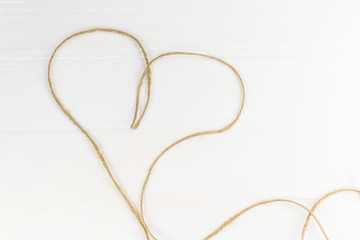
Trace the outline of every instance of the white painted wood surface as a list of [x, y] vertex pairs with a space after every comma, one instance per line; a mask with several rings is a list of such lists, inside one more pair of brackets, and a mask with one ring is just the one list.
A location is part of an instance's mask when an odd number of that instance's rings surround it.
[[[223, 0], [150, 1], [80, 0], [0, 0], [0, 240], [37, 240], [144, 239], [143, 233], [104, 171], [95, 153], [85, 138], [57, 108], [49, 92], [46, 79], [47, 62], [53, 48], [69, 34], [92, 27], [108, 27], [121, 29], [132, 33], [142, 41], [151, 57], [167, 51], [194, 51], [215, 55], [228, 61], [238, 69], [246, 84], [247, 100], [243, 116], [232, 130], [221, 135], [202, 137], [183, 143], [165, 155], [156, 168], [146, 196], [146, 213], [150, 226], [162, 240], [201, 239], [232, 214], [256, 201], [280, 197], [297, 200], [310, 207], [322, 194], [340, 187], [360, 188], [360, 137], [359, 80], [360, 4], [359, 0], [252, 1]], [[118, 178], [134, 202], [138, 205], [141, 186], [150, 163], [161, 150], [173, 141], [195, 130], [221, 127], [233, 117], [239, 98], [239, 86], [231, 72], [215, 62], [193, 57], [175, 57], [156, 63], [153, 68], [153, 93], [148, 113], [137, 132], [129, 129], [133, 111], [136, 85], [144, 66], [139, 50], [129, 39], [109, 34], [95, 34], [76, 39], [61, 50], [56, 60], [54, 80], [60, 96], [78, 119], [92, 132], [103, 148]], [[299, 239], [306, 212], [288, 205], [275, 204], [251, 211], [213, 239]], [[355, 194], [346, 193], [329, 199], [316, 213], [332, 239], [360, 239], [360, 197]], [[312, 221], [306, 239], [321, 239], [320, 232]]]

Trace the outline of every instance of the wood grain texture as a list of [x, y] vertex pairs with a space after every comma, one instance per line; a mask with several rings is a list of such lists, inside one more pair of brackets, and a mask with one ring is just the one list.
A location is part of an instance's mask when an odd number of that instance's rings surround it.
[[[54, 47], [70, 33], [94, 27], [112, 27], [130, 32], [142, 41], [151, 57], [169, 51], [192, 51], [210, 54], [224, 59], [238, 69], [246, 84], [247, 100], [243, 115], [233, 129], [221, 135], [197, 138], [182, 144], [166, 154], [154, 171], [146, 199], [147, 215], [152, 228], [163, 239], [201, 239], [236, 211], [256, 201], [278, 197], [290, 198], [311, 206], [322, 194], [340, 187], [359, 187], [360, 130], [359, 83], [360, 2], [356, 0], [308, 0], [296, 2], [281, 0], [169, 1], [61, 0], [0, 0], [0, 240], [34, 239], [38, 240], [143, 239], [141, 230], [110, 181], [87, 141], [58, 110], [49, 92], [46, 80], [47, 61]], [[195, 130], [220, 127], [234, 117], [239, 93], [236, 78], [224, 67], [214, 62], [193, 57], [172, 57], [153, 66], [153, 94], [147, 115], [137, 131], [129, 130], [135, 102], [136, 86], [144, 66], [140, 51], [128, 39], [108, 34], [96, 34], [77, 39], [65, 46], [56, 59], [54, 77], [56, 87], [65, 104], [93, 134], [100, 143], [133, 202], [137, 202], [148, 165], [159, 152], [171, 142]], [[248, 213], [215, 239], [298, 239], [306, 213], [288, 206], [276, 205], [258, 209]], [[316, 211], [331, 239], [359, 239], [360, 208], [359, 196], [347, 193], [332, 198]], [[312, 222], [306, 239], [320, 239], [320, 232]]]

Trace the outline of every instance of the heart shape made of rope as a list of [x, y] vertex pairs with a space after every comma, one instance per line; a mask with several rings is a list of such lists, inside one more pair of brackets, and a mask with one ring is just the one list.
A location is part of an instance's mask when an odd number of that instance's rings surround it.
[[[245, 90], [243, 81], [238, 72], [233, 66], [221, 59], [213, 56], [199, 53], [187, 52], [168, 52], [160, 55], [150, 60], [149, 59], [145, 49], [141, 43], [137, 38], [130, 34], [121, 30], [105, 28], [96, 28], [75, 33], [64, 39], [54, 50], [49, 60], [48, 67], [48, 82], [51, 93], [57, 104], [62, 111], [71, 121], [86, 137], [94, 148], [106, 171], [113, 183], [124, 199], [127, 205], [137, 220], [144, 232], [146, 239], [159, 240], [150, 229], [144, 216], [144, 198], [147, 185], [151, 176], [152, 172], [158, 161], [164, 154], [178, 144], [182, 142], [195, 137], [204, 135], [217, 134], [227, 131], [237, 122], [243, 110], [245, 98]], [[114, 176], [111, 169], [98, 144], [88, 131], [80, 124], [66, 108], [56, 93], [51, 76], [53, 61], [58, 51], [65, 43], [78, 36], [95, 32], [108, 32], [122, 35], [134, 40], [141, 50], [145, 61], [146, 65], [139, 82], [137, 89], [137, 95], [134, 115], [131, 128], [137, 129], [147, 109], [150, 100], [152, 76], [151, 71], [151, 67], [153, 63], [160, 59], [168, 56], [181, 55], [188, 55], [211, 59], [220, 63], [231, 69], [239, 81], [241, 86], [241, 93], [242, 97], [240, 107], [235, 117], [230, 123], [219, 129], [196, 132], [181, 138], [172, 143], [159, 154], [151, 164], [142, 187], [140, 202], [140, 212], [129, 199], [126, 193]], [[321, 231], [325, 239], [329, 239], [322, 225], [314, 213], [315, 210], [324, 200], [333, 195], [342, 192], [351, 192], [360, 193], [358, 189], [338, 189], [323, 196], [314, 205], [311, 209], [295, 201], [286, 199], [274, 199], [258, 202], [240, 211], [232, 216], [204, 238], [202, 239], [207, 240], [215, 236], [239, 217], [253, 208], [271, 203], [278, 202], [290, 203], [303, 209], [308, 213], [301, 235], [301, 239], [304, 239], [306, 230], [311, 217], [315, 220]], [[146, 77], [147, 83], [147, 98], [144, 108], [139, 115], [139, 104], [140, 90], [144, 83]]]

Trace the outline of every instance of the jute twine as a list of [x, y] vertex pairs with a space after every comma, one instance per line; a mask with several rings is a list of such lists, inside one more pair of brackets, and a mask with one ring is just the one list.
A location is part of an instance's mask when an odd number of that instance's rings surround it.
[[[147, 240], [159, 240], [150, 229], [144, 216], [145, 210], [144, 199], [147, 185], [149, 181], [154, 168], [164, 154], [177, 145], [182, 142], [198, 136], [222, 133], [230, 129], [238, 120], [243, 110], [245, 99], [245, 90], [243, 81], [239, 73], [233, 66], [221, 59], [216, 57], [204, 54], [191, 52], [168, 52], [153, 58], [150, 62], [144, 47], [138, 39], [129, 33], [115, 29], [103, 28], [97, 28], [75, 33], [64, 39], [54, 50], [49, 60], [48, 67], [48, 82], [52, 95], [60, 109], [71, 121], [86, 137], [94, 148], [106, 171], [112, 181], [143, 230]], [[103, 154], [101, 149], [95, 140], [91, 135], [72, 115], [65, 107], [57, 95], [54, 88], [51, 76], [51, 72], [54, 58], [59, 49], [68, 41], [78, 36], [93, 33], [96, 32], [107, 32], [119, 34], [127, 37], [133, 40], [140, 48], [144, 58], [146, 65], [137, 88], [137, 93], [135, 110], [131, 128], [137, 129], [147, 109], [149, 103], [151, 90], [151, 68], [152, 64], [161, 58], [169, 56], [180, 55], [197, 56], [214, 60], [224, 65], [232, 70], [241, 86], [241, 101], [240, 106], [234, 119], [222, 128], [218, 129], [198, 132], [188, 135], [174, 142], [167, 147], [154, 159], [149, 168], [142, 188], [140, 202], [140, 210], [137, 210], [118, 181], [116, 180], [108, 163]], [[301, 239], [303, 240], [311, 217], [315, 220], [325, 239], [329, 239], [321, 223], [314, 213], [317, 207], [329, 197], [342, 192], [351, 192], [360, 193], [358, 189], [338, 189], [327, 194], [320, 198], [311, 209], [296, 201], [285, 199], [274, 199], [258, 202], [240, 211], [232, 216], [204, 238], [204, 240], [210, 239], [218, 234], [225, 228], [238, 218], [250, 210], [259, 206], [277, 202], [290, 204], [301, 208], [308, 213], [302, 230]], [[139, 104], [140, 90], [144, 82], [145, 77], [147, 80], [147, 99], [142, 113], [139, 116]]]

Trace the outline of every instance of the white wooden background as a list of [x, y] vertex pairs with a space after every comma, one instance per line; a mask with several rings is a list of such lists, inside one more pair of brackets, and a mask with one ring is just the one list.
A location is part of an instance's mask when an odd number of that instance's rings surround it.
[[[280, 197], [289, 198], [311, 206], [321, 195], [338, 188], [347, 187], [360, 188], [359, 168], [360, 164], [360, 71], [360, 2], [356, 0], [306, 0], [300, 1], [268, 0], [172, 0], [125, 0], [0, 0], [0, 240], [37, 240], [144, 239], [143, 233], [108, 177], [90, 144], [56, 106], [49, 92], [46, 76], [48, 58], [57, 44], [71, 33], [95, 27], [118, 28], [132, 33], [142, 41], [152, 58], [166, 51], [193, 51], [215, 55], [233, 64], [240, 72], [246, 85], [247, 99], [243, 116], [233, 129], [221, 135], [196, 138], [180, 145], [166, 154], [155, 169], [146, 197], [146, 215], [151, 227], [160, 238], [168, 240], [200, 239], [237, 211], [256, 201]], [[137, 132], [129, 129], [133, 112], [136, 86], [145, 65], [138, 48], [129, 39], [111, 34], [101, 33], [78, 38], [65, 46], [55, 60], [54, 79], [56, 87], [65, 104], [101, 144], [119, 179], [134, 203], [138, 204], [141, 187], [149, 164], [160, 151], [173, 141], [195, 130], [221, 127], [234, 117], [239, 98], [239, 85], [231, 72], [215, 62], [194, 57], [173, 57], [157, 62], [153, 68], [153, 94], [148, 113]], [[275, 204], [250, 211], [213, 239], [299, 239], [306, 213], [301, 209], [288, 205]], [[357, 194], [345, 193], [327, 200], [316, 212], [331, 239], [360, 239], [360, 198]], [[323, 239], [312, 221], [306, 239]]]

